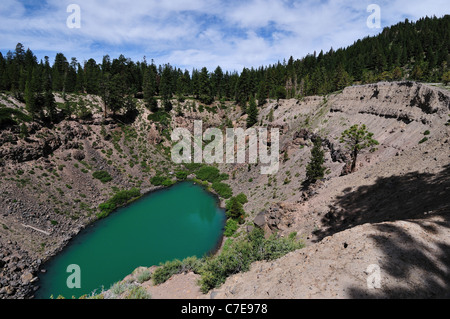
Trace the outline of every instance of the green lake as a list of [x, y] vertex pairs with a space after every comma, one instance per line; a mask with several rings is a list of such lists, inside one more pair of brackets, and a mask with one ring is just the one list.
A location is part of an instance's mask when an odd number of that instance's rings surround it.
[[[170, 260], [194, 256], [201, 257], [217, 248], [222, 237], [225, 220], [224, 210], [219, 207], [217, 198], [199, 186], [189, 182], [185, 182], [147, 195], [127, 206], [118, 210], [105, 219], [99, 221], [80, 232], [61, 253], [54, 257], [44, 266], [47, 271], [39, 276], [39, 289], [35, 294], [35, 298], [42, 299], [55, 298], [60, 295], [66, 298], [79, 297], [86, 294], [91, 294], [94, 290], [109, 289], [115, 282], [120, 281], [138, 267], [142, 266], [149, 267]], [[79, 265], [81, 288], [68, 288], [67, 281], [72, 272], [67, 272], [68, 265]]]

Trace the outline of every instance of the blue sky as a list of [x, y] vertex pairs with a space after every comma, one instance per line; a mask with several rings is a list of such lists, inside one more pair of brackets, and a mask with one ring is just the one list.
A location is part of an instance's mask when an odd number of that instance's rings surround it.
[[[0, 0], [0, 51], [4, 54], [9, 50], [13, 50], [18, 42], [29, 48], [41, 59], [47, 54], [52, 61], [57, 52], [62, 52], [69, 60], [75, 56], [80, 63], [92, 57], [99, 62], [108, 53], [112, 59], [122, 54], [135, 61], [142, 61], [145, 55], [148, 62], [153, 58], [156, 64], [168, 63], [184, 69], [207, 67], [212, 71], [219, 65], [227, 71], [241, 71], [243, 67], [255, 67], [272, 64], [292, 56], [296, 59], [317, 51], [348, 46], [358, 39], [379, 33], [381, 29], [368, 28], [367, 20], [371, 13], [366, 11], [369, 4], [377, 4], [381, 10], [381, 27], [389, 26], [408, 18], [413, 21], [425, 16], [450, 14], [450, 2], [446, 0], [396, 0], [392, 1], [362, 0], [320, 0], [251, 0], [247, 1], [199, 0], [112, 0], [108, 1], [90, 0]], [[80, 7], [81, 28], [69, 28], [66, 22], [71, 13], [66, 10], [70, 4], [76, 4]]]

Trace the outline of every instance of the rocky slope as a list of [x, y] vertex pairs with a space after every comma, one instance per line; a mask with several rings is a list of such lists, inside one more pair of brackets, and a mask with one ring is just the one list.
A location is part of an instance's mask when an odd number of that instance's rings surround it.
[[[82, 101], [91, 116], [83, 120], [75, 114], [51, 127], [39, 121], [26, 123], [26, 133], [22, 132], [19, 125], [0, 128], [0, 298], [30, 298], [38, 285], [38, 273], [45, 270], [45, 262], [64, 248], [84, 227], [97, 220], [98, 206], [112, 197], [115, 192], [136, 187], [144, 194], [158, 188], [149, 183], [151, 178], [156, 175], [170, 176], [174, 179], [174, 170], [177, 166], [170, 159], [170, 136], [167, 129], [175, 127], [192, 127], [195, 120], [204, 119], [204, 128], [221, 126], [225, 118], [239, 117], [240, 109], [229, 112], [215, 105], [208, 108], [195, 105], [189, 100], [182, 103], [173, 102], [184, 112], [172, 111], [172, 120], [168, 123], [155, 122], [147, 118], [151, 114], [144, 106], [143, 101], [137, 101], [137, 112], [129, 116], [103, 117], [103, 103], [99, 97], [87, 95], [67, 97], [74, 106]], [[0, 94], [0, 105], [25, 112], [25, 105], [7, 94]], [[105, 170], [113, 180], [105, 183], [93, 177], [93, 173]], [[64, 100], [57, 94], [56, 101], [60, 108]]]
[[[249, 271], [230, 277], [223, 286], [204, 295], [195, 287], [198, 276], [191, 273], [177, 275], [163, 285], [154, 287], [149, 281], [142, 286], [155, 298], [185, 298], [232, 298], [419, 298], [450, 297], [450, 247], [448, 242], [450, 210], [450, 173], [449, 128], [450, 94], [447, 90], [416, 83], [384, 83], [346, 88], [342, 93], [325, 97], [310, 97], [303, 100], [273, 101], [263, 109], [259, 117], [263, 123], [281, 128], [282, 165], [277, 176], [262, 176], [258, 166], [238, 165], [222, 168], [237, 177], [230, 180], [235, 193], [244, 192], [250, 200], [245, 206], [248, 223], [241, 228], [243, 232], [254, 226], [263, 228], [267, 234], [274, 233], [284, 236], [294, 231], [307, 243], [307, 247], [272, 262], [256, 262]], [[365, 124], [380, 143], [377, 151], [359, 157], [357, 172], [344, 175], [346, 153], [338, 141], [342, 131], [354, 124]], [[310, 190], [304, 191], [301, 186], [312, 145], [311, 138], [319, 134], [324, 140], [323, 146], [326, 151], [327, 177]], [[371, 280], [377, 272], [380, 286], [374, 286]], [[269, 123], [266, 118], [273, 109], [274, 121]]]
[[[450, 247], [448, 242], [450, 214], [450, 172], [449, 125], [450, 96], [448, 92], [421, 84], [407, 83], [381, 83], [374, 85], [346, 88], [343, 93], [329, 98], [327, 112], [309, 130], [317, 133], [324, 132], [333, 145], [329, 150], [330, 175], [316, 187], [312, 195], [293, 196], [257, 216], [255, 222], [267, 230], [276, 229], [283, 235], [294, 230], [309, 243], [307, 248], [292, 253], [274, 262], [261, 262], [254, 264], [249, 272], [231, 277], [222, 287], [210, 293], [211, 298], [343, 298], [392, 297], [409, 298], [450, 297]], [[361, 123], [365, 123], [380, 143], [379, 150], [360, 159], [357, 172], [340, 177], [344, 163], [333, 159], [332, 153], [339, 150], [336, 140], [345, 127]], [[368, 289], [369, 265], [377, 265], [381, 273], [381, 287], [377, 289]], [[430, 131], [429, 139], [421, 144], [425, 131]]]
[[[256, 226], [283, 236], [295, 231], [308, 246], [271, 263], [261, 262], [254, 264], [249, 272], [233, 276], [221, 287], [207, 295], [201, 294], [196, 284], [197, 274], [177, 275], [160, 287], [154, 287], [149, 281], [142, 284], [154, 298], [321, 298], [446, 296], [450, 282], [448, 234], [449, 214], [449, 176], [450, 95], [448, 90], [417, 83], [401, 82], [348, 87], [343, 92], [324, 97], [271, 101], [260, 110], [259, 123], [264, 126], [280, 128], [280, 171], [274, 176], [261, 175], [259, 164], [221, 164], [219, 169], [229, 174], [234, 194], [245, 193], [250, 201], [245, 206], [247, 221], [240, 231]], [[98, 204], [109, 198], [114, 187], [121, 189], [139, 186], [143, 192], [153, 189], [148, 179], [159, 171], [169, 174], [174, 168], [167, 156], [168, 143], [160, 126], [147, 120], [148, 112], [141, 106], [140, 113], [132, 123], [127, 125], [103, 121], [99, 110], [90, 121], [63, 121], [50, 131], [38, 125], [30, 126], [28, 139], [16, 139], [18, 132], [2, 131], [0, 149], [2, 167], [0, 219], [0, 298], [17, 298], [32, 295], [33, 282], [42, 262], [57, 252], [83, 227], [94, 220]], [[174, 110], [171, 126], [192, 128], [194, 119], [202, 119], [205, 127], [221, 127], [228, 119], [236, 126], [245, 126], [245, 119], [239, 107], [228, 105], [224, 110], [216, 105], [201, 112], [188, 101], [180, 105], [182, 114]], [[377, 152], [360, 155], [356, 174], [344, 175], [347, 154], [338, 141], [341, 133], [354, 124], [365, 124], [380, 143]], [[309, 160], [313, 136], [323, 137], [327, 170], [325, 178], [312, 189], [304, 190], [301, 184], [305, 177], [305, 168]], [[378, 265], [381, 272], [381, 289], [367, 289], [368, 265]], [[111, 184], [106, 185], [92, 178], [92, 172], [106, 169], [113, 178]], [[96, 97], [86, 97], [94, 109], [101, 106]], [[22, 107], [16, 100], [11, 106]]]
[[[37, 280], [36, 276], [46, 261], [57, 253], [84, 227], [97, 219], [98, 205], [110, 198], [116, 190], [138, 187], [143, 193], [154, 188], [148, 178], [157, 171], [152, 162], [159, 162], [158, 170], [169, 171], [171, 165], [164, 153], [164, 145], [146, 142], [160, 136], [145, 118], [146, 112], [141, 106], [141, 113], [130, 125], [122, 124], [120, 120], [102, 119], [101, 104], [99, 97], [84, 96], [85, 101], [93, 115], [89, 120], [80, 120], [73, 117], [69, 120], [65, 120], [50, 128], [39, 122], [27, 123], [26, 137], [21, 136], [18, 127], [3, 128], [0, 132], [0, 225], [0, 298], [22, 298], [32, 295]], [[3, 96], [2, 105], [23, 110], [25, 105], [12, 98]], [[95, 171], [107, 171], [112, 178], [112, 182], [104, 183], [92, 177]], [[57, 102], [63, 101], [57, 95]]]

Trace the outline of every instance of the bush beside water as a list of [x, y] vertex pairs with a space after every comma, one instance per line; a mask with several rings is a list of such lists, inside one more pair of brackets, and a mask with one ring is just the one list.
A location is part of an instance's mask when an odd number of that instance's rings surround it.
[[193, 257], [188, 258], [182, 261], [178, 260], [170, 261], [163, 264], [153, 273], [152, 278], [153, 282], [157, 285], [166, 281], [173, 275], [189, 271], [201, 275], [200, 284], [202, 292], [206, 293], [210, 290], [218, 287], [224, 283], [227, 277], [240, 272], [248, 271], [252, 262], [265, 260], [267, 261], [276, 259], [285, 255], [288, 253], [304, 247], [304, 244], [295, 239], [295, 234], [286, 238], [278, 238], [274, 235], [267, 239], [264, 237], [264, 233], [260, 228], [255, 228], [251, 233], [247, 234], [244, 238], [227, 241], [226, 249], [224, 248], [220, 254], [216, 256], [211, 256], [200, 259]]
[[96, 215], [99, 219], [107, 217], [111, 213], [116, 209], [126, 204], [127, 204], [141, 196], [140, 189], [134, 188], [130, 190], [125, 190], [117, 192], [111, 199], [104, 203], [99, 205], [100, 213]]

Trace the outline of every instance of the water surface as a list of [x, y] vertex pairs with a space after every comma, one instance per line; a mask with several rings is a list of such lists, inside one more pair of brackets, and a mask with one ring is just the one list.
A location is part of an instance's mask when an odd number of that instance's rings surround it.
[[[224, 211], [218, 207], [217, 199], [201, 187], [192, 183], [186, 182], [174, 186], [168, 189], [152, 193], [126, 207], [120, 209], [106, 218], [83, 230], [64, 250], [45, 265], [46, 273], [40, 275], [40, 288], [34, 296], [40, 300], [61, 295], [66, 298], [79, 297], [95, 290], [108, 289], [114, 283], [121, 280], [139, 266], [149, 267], [170, 260], [194, 256], [201, 257], [216, 248], [222, 235], [225, 218]], [[67, 273], [67, 267], [72, 264], [79, 265], [81, 272], [81, 289], [67, 287], [67, 279], [72, 273]]]

